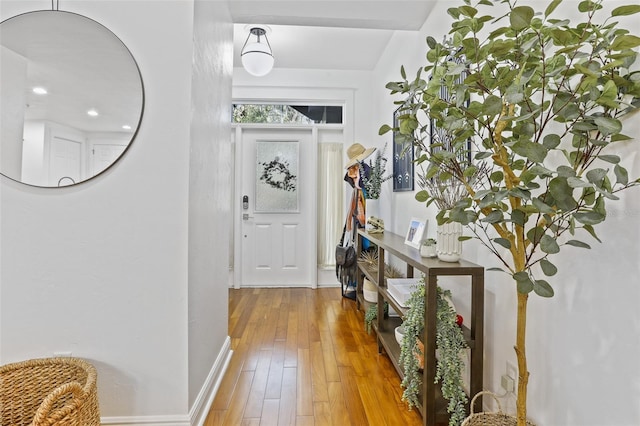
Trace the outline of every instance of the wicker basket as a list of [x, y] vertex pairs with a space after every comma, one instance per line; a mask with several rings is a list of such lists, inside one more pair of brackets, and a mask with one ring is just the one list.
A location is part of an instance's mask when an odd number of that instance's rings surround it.
[[46, 358], [26, 361], [0, 366], [0, 425], [9, 426], [100, 426], [100, 421], [96, 384], [97, 376], [95, 368], [85, 361], [75, 358]]
[[[470, 406], [471, 408], [471, 414], [463, 421], [462, 426], [517, 426], [517, 418], [513, 416], [503, 413], [499, 399], [493, 392], [483, 391], [476, 394], [473, 398]], [[492, 396], [496, 402], [498, 407], [498, 412], [486, 412], [474, 413], [473, 409], [477, 397], [484, 394]], [[532, 422], [527, 421], [527, 426], [535, 426]]]

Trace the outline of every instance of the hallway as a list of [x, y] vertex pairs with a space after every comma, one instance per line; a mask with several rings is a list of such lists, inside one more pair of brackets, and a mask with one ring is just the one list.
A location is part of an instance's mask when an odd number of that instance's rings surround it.
[[275, 425], [336, 425], [371, 426], [421, 425], [421, 417], [417, 411], [408, 411], [401, 399], [402, 391], [399, 378], [391, 363], [385, 355], [378, 355], [376, 340], [364, 331], [362, 312], [358, 312], [353, 301], [341, 297], [340, 288], [323, 288], [316, 290], [304, 288], [249, 289], [229, 290], [229, 333], [234, 354], [204, 426]]

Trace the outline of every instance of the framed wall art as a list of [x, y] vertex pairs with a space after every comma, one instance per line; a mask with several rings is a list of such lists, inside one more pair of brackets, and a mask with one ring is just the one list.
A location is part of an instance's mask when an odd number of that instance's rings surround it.
[[[408, 141], [400, 141], [396, 136], [396, 132], [393, 132], [393, 192], [414, 191], [414, 150], [412, 144]], [[398, 121], [399, 109], [394, 112], [393, 123], [393, 127], [398, 127]]]
[[255, 211], [266, 213], [294, 213], [299, 211], [299, 147], [297, 141], [256, 141], [256, 171], [255, 194]]

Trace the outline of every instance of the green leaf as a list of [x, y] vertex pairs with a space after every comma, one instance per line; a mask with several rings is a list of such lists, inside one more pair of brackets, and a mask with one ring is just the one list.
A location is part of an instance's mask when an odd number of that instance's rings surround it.
[[586, 225], [594, 225], [602, 222], [605, 220], [606, 216], [598, 212], [594, 211], [589, 211], [585, 212], [577, 212], [573, 214], [574, 218], [579, 222]]
[[607, 173], [608, 172], [604, 169], [600, 168], [596, 168], [589, 171], [586, 175], [587, 180], [598, 187], [601, 184]]
[[557, 267], [549, 261], [547, 259], [543, 258], [540, 262], [541, 268], [543, 272], [546, 276], [552, 276], [556, 274], [557, 272]]
[[557, 147], [560, 144], [561, 140], [560, 136], [556, 134], [549, 134], [544, 137], [543, 142], [543, 146], [544, 146], [548, 149], [553, 149]]
[[548, 17], [556, 8], [563, 0], [553, 0], [547, 7], [545, 11], [545, 17]]
[[599, 242], [602, 243], [602, 242], [597, 236], [593, 227], [594, 226], [588, 225], [584, 225], [583, 228], [595, 239]]
[[502, 272], [506, 273], [506, 271], [501, 268], [495, 267], [490, 267], [492, 268], [488, 268], [485, 270], [490, 271]]
[[502, 171], [496, 171], [490, 174], [490, 180], [495, 183], [502, 182], [504, 178], [504, 175]]
[[614, 171], [616, 178], [616, 182], [623, 185], [627, 185], [629, 180], [628, 174], [627, 170], [618, 164], [617, 163], [614, 167]]
[[554, 212], [553, 208], [542, 201], [541, 199], [537, 198], [533, 198], [532, 201], [533, 206], [538, 209], [541, 213], [549, 214], [553, 214]]
[[614, 118], [601, 116], [603, 117], [597, 117], [593, 120], [598, 127], [598, 130], [605, 136], [613, 134], [618, 133], [622, 130], [622, 123], [618, 120]]
[[513, 278], [517, 281], [517, 289], [519, 293], [527, 294], [531, 292], [534, 287], [534, 283], [526, 272], [518, 272], [513, 274]]
[[544, 297], [548, 298], [553, 297], [554, 293], [553, 289], [549, 283], [547, 281], [543, 280], [536, 280], [535, 285], [533, 289], [536, 294], [542, 297]]
[[530, 191], [520, 188], [516, 187], [509, 191], [509, 196], [526, 200], [528, 200], [532, 197]]
[[435, 49], [437, 46], [437, 41], [432, 36], [428, 36], [426, 39], [426, 42], [429, 48], [431, 49]]
[[509, 16], [511, 26], [514, 30], [519, 31], [529, 27], [532, 19], [535, 13], [533, 8], [526, 6], [519, 6], [514, 8], [513, 8]]
[[461, 242], [469, 240], [473, 238], [474, 237], [468, 236], [459, 236], [458, 239], [458, 241], [462, 241]]
[[605, 83], [602, 92], [599, 98], [598, 97], [598, 102], [601, 103], [604, 101], [610, 101], [614, 100], [617, 96], [618, 92], [617, 86], [613, 80], [610, 80]]
[[567, 245], [573, 246], [581, 248], [590, 249], [591, 247], [587, 244], [583, 242], [576, 240], [569, 240], [566, 242], [566, 246]]
[[574, 208], [577, 204], [573, 197], [573, 188], [570, 187], [567, 182], [567, 178], [565, 178], [558, 176], [551, 180], [548, 187], [549, 191], [555, 200], [555, 204], [562, 210], [570, 210]]
[[483, 113], [490, 117], [499, 115], [501, 113], [503, 104], [501, 98], [494, 95], [490, 95], [484, 101], [482, 109]]
[[579, 4], [578, 8], [580, 12], [585, 12], [594, 11], [599, 9], [603, 7], [598, 3], [591, 0], [586, 0], [579, 3]]
[[619, 156], [617, 155], [599, 155], [598, 158], [604, 161], [614, 164], [618, 164], [621, 160]]
[[415, 199], [420, 202], [425, 202], [430, 198], [429, 194], [426, 190], [422, 190], [422, 191], [417, 192], [415, 196]]
[[573, 188], [586, 187], [592, 187], [592, 184], [590, 184], [577, 177], [568, 177], [567, 180], [568, 185]]
[[640, 12], [640, 5], [628, 5], [624, 6], [621, 6], [617, 8], [615, 8], [612, 12], [612, 16], [625, 16], [634, 14]]
[[524, 141], [520, 141], [513, 145], [512, 149], [516, 153], [528, 159], [533, 162], [539, 163], [543, 162], [548, 152], [547, 148], [540, 144], [533, 142]]
[[545, 235], [545, 230], [542, 228], [538, 226], [538, 227], [531, 228], [527, 233], [527, 239], [533, 243], [538, 244], [543, 236]]
[[640, 37], [632, 35], [620, 35], [615, 39], [611, 45], [611, 50], [620, 50], [631, 49], [640, 46]]
[[477, 9], [474, 8], [470, 6], [462, 5], [464, 6], [460, 6], [458, 9], [462, 14], [471, 18], [473, 18], [477, 13]]
[[381, 126], [378, 133], [379, 135], [383, 135], [392, 130], [392, 126], [391, 128], [390, 126], [385, 124]]
[[507, 249], [511, 249], [511, 244], [509, 240], [508, 239], [500, 238], [496, 238], [492, 240], [494, 241], [494, 242]]
[[483, 222], [490, 223], [497, 223], [502, 221], [503, 219], [503, 212], [499, 210], [494, 210], [484, 218], [480, 220]]
[[525, 226], [524, 225], [527, 219], [526, 213], [524, 211], [516, 209], [511, 212], [511, 221], [516, 224], [521, 226]]
[[552, 237], [548, 235], [543, 235], [540, 241], [540, 247], [543, 252], [550, 254], [554, 254], [559, 252], [560, 248], [556, 240]]
[[622, 141], [631, 140], [632, 138], [626, 135], [622, 134], [616, 134], [611, 137], [611, 141], [614, 142]]

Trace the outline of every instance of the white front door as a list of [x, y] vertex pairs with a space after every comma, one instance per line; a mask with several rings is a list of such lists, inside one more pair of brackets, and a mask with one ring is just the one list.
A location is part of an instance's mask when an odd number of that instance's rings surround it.
[[238, 128], [236, 134], [236, 165], [240, 179], [236, 200], [240, 217], [238, 230], [235, 234], [239, 249], [235, 258], [236, 285], [248, 287], [313, 287], [317, 286], [316, 235], [316, 216], [315, 212], [317, 175], [317, 145], [311, 129], [301, 128], [288, 128], [271, 129], [255, 128]]

